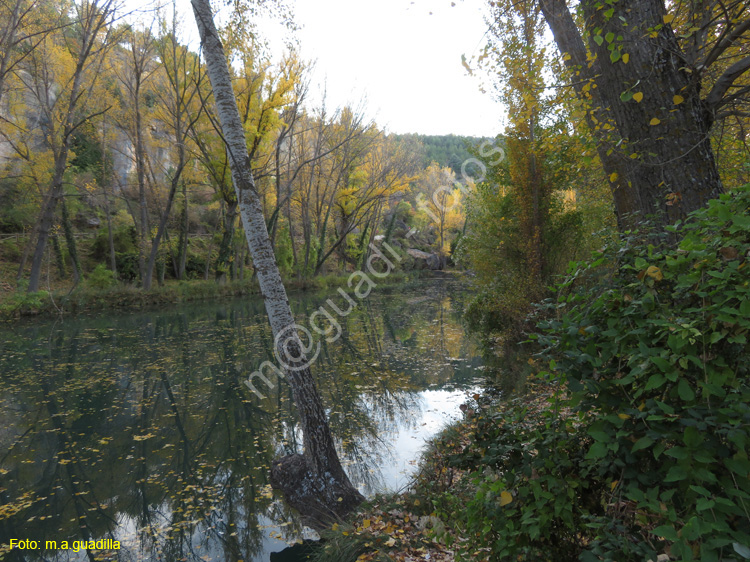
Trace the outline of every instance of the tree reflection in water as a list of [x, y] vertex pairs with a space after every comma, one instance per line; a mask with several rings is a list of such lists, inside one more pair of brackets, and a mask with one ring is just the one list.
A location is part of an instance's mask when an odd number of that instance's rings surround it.
[[[268, 554], [305, 535], [292, 514], [271, 492], [267, 480], [271, 459], [299, 450], [300, 442], [289, 387], [281, 382], [261, 401], [242, 384], [243, 377], [272, 355], [272, 341], [261, 302], [245, 300], [217, 305], [190, 305], [165, 311], [28, 324], [0, 334], [0, 533], [2, 549], [14, 538], [56, 542], [109, 538], [122, 542], [120, 551], [0, 551], [1, 560], [222, 560], [268, 560]], [[394, 464], [392, 444], [407, 433], [419, 436], [427, 389], [465, 390], [475, 385], [483, 362], [461, 323], [464, 289], [455, 281], [431, 281], [406, 291], [374, 293], [341, 320], [342, 337], [331, 344], [321, 340], [321, 353], [313, 367], [347, 471], [366, 496], [384, 488]], [[325, 299], [302, 298], [293, 305], [302, 321]], [[413, 452], [397, 451], [399, 457], [416, 458], [421, 442], [415, 438]]]

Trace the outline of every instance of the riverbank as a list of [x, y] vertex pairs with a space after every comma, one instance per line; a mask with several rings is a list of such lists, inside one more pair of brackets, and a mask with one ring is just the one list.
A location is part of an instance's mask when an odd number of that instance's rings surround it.
[[[478, 546], [469, 529], [474, 524], [470, 521], [475, 515], [466, 509], [477, 498], [479, 466], [473, 466], [465, 460], [484, 453], [484, 447], [477, 440], [488, 420], [514, 418], [521, 409], [530, 419], [550, 411], [555, 389], [547, 385], [534, 385], [528, 392], [509, 400], [496, 396], [475, 394], [462, 407], [465, 417], [449, 425], [427, 444], [418, 465], [418, 470], [407, 488], [396, 493], [381, 495], [364, 504], [347, 521], [334, 525], [322, 534], [322, 539], [310, 559], [318, 562], [413, 562], [426, 560], [444, 562], [488, 559], [490, 548]], [[500, 503], [511, 504], [514, 498], [501, 496]]]
[[[413, 560], [415, 550], [430, 549], [430, 560], [552, 560], [562, 562], [613, 560], [750, 560], [750, 458], [750, 370], [750, 281], [747, 264], [750, 253], [750, 189], [744, 188], [713, 201], [667, 233], [647, 229], [603, 247], [590, 261], [574, 264], [571, 275], [556, 287], [556, 297], [539, 306], [530, 333], [538, 348], [524, 396], [506, 402], [478, 396], [464, 406], [466, 419], [432, 443], [409, 490], [364, 508], [338, 537], [333, 529], [319, 561]], [[397, 534], [367, 536], [375, 519]], [[356, 557], [337, 556], [357, 546]]]
[[[49, 317], [112, 310], [126, 311], [175, 304], [232, 298], [261, 294], [256, 279], [247, 279], [240, 281], [232, 281], [222, 284], [212, 281], [199, 280], [183, 281], [171, 281], [147, 291], [129, 284], [117, 284], [104, 288], [96, 288], [84, 284], [72, 289], [60, 289], [30, 293], [12, 290], [6, 282], [0, 297], [0, 321], [7, 322], [26, 317]], [[350, 275], [328, 275], [307, 279], [285, 279], [286, 292], [293, 293], [330, 291], [340, 287], [351, 291], [347, 283]], [[447, 277], [461, 276], [460, 272], [435, 272], [426, 271], [395, 272], [377, 281], [377, 288], [392, 288], [406, 286], [419, 280], [438, 276]]]
[[[97, 313], [65, 317], [64, 321], [30, 319], [2, 326], [0, 394], [11, 407], [3, 409], [5, 434], [13, 437], [0, 471], [19, 485], [8, 490], [6, 523], [23, 537], [80, 540], [81, 520], [74, 515], [75, 492], [66, 487], [69, 457], [90, 470], [83, 490], [96, 499], [98, 510], [84, 510], [87, 528], [103, 529], [95, 537], [122, 541], [122, 559], [151, 560], [166, 552], [184, 552], [197, 543], [204, 552], [221, 552], [231, 532], [240, 538], [232, 559], [265, 561], [299, 537], [307, 537], [293, 513], [273, 495], [267, 476], [280, 444], [290, 448], [289, 431], [297, 423], [286, 382], [271, 378], [272, 388], [258, 381], [264, 400], [250, 391], [242, 382], [266, 360], [273, 360], [272, 336], [260, 296], [250, 297], [172, 305], [142, 311]], [[348, 472], [367, 495], [405, 485], [421, 444], [435, 435], [445, 421], [461, 417], [459, 407], [474, 388], [484, 362], [476, 342], [463, 331], [461, 315], [470, 294], [465, 282], [428, 279], [377, 287], [346, 314], [336, 318], [341, 335], [321, 343], [313, 368], [322, 402], [330, 407], [331, 432], [346, 442], [340, 456]], [[316, 334], [308, 319], [329, 298], [344, 311], [344, 299], [332, 288], [324, 293], [290, 293], [290, 303], [301, 324]], [[49, 436], [58, 426], [75, 433], [75, 441], [67, 441], [66, 456], [48, 452]], [[135, 519], [128, 507], [145, 497], [147, 514]], [[158, 521], [154, 541], [139, 540], [152, 529], [147, 521]], [[59, 485], [55, 502], [50, 504], [47, 491]], [[159, 519], [167, 510], [175, 515], [170, 520]]]

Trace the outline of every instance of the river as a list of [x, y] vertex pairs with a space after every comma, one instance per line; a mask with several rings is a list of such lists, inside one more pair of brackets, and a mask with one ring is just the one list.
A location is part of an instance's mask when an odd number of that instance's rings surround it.
[[[271, 459], [300, 450], [300, 438], [288, 385], [275, 379], [273, 388], [257, 385], [264, 397], [257, 397], [242, 382], [266, 360], [273, 360], [272, 339], [261, 301], [254, 298], [207, 304], [188, 304], [164, 310], [76, 317], [54, 322], [23, 323], [0, 330], [0, 560], [51, 561], [105, 560], [267, 562], [270, 555], [298, 539], [311, 536], [267, 484]], [[466, 395], [481, 385], [483, 365], [480, 351], [460, 321], [468, 290], [457, 280], [431, 280], [406, 288], [380, 288], [357, 302], [349, 315], [335, 318], [341, 329], [316, 338], [317, 357], [312, 367], [343, 462], [353, 482], [367, 496], [405, 486], [426, 440], [458, 414]], [[307, 326], [310, 315], [336, 293], [290, 296], [299, 323]], [[117, 539], [120, 549], [74, 551], [74, 541]], [[11, 538], [39, 541], [36, 549], [8, 551]]]

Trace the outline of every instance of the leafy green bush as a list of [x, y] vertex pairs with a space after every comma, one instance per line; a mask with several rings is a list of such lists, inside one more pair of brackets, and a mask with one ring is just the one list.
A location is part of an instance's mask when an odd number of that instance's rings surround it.
[[132, 251], [130, 252], [117, 253], [116, 256], [118, 279], [127, 282], [133, 282], [139, 278], [139, 266], [138, 262], [139, 256], [137, 251]]
[[[584, 466], [586, 435], [573, 424], [560, 419], [553, 409], [537, 413], [532, 419], [528, 410], [519, 404], [492, 415], [483, 416], [476, 425], [475, 446], [457, 457], [462, 467], [485, 466], [484, 471], [473, 475], [475, 491], [470, 501], [464, 502], [460, 510], [466, 520], [466, 535], [477, 538], [475, 546], [489, 547], [495, 560], [576, 561], [586, 545], [588, 515], [603, 513], [599, 500], [604, 494], [601, 483], [589, 479]], [[460, 497], [450, 502], [461, 506]]]
[[113, 272], [107, 268], [104, 264], [98, 264], [86, 279], [86, 285], [91, 288], [99, 290], [103, 290], [112, 286], [115, 282]]
[[277, 240], [275, 252], [277, 263], [282, 274], [289, 275], [292, 271], [294, 260], [294, 256], [292, 246], [292, 241], [288, 227], [285, 226], [280, 228], [277, 236]]
[[523, 185], [507, 187], [512, 184], [503, 162], [498, 169], [492, 170], [488, 180], [477, 185], [466, 199], [467, 227], [451, 254], [455, 262], [472, 270], [477, 276], [477, 297], [472, 304], [468, 318], [473, 329], [504, 333], [512, 337], [516, 336], [534, 301], [546, 295], [546, 288], [558, 276], [565, 273], [568, 262], [579, 257], [583, 241], [583, 214], [571, 205], [566, 205], [560, 193], [562, 186], [545, 198], [541, 214], [539, 230], [534, 241], [530, 239], [524, 207], [526, 189]]
[[49, 304], [49, 292], [45, 291], [39, 291], [31, 293], [26, 293], [26, 287], [28, 283], [24, 282], [19, 284], [19, 288], [0, 304], [0, 318], [9, 318], [37, 312], [44, 307]]
[[[116, 254], [121, 255], [135, 253], [137, 254], [137, 236], [135, 227], [132, 219], [125, 210], [121, 210], [112, 218], [112, 233], [113, 243]], [[89, 256], [97, 261], [104, 262], [108, 261], [110, 256], [109, 233], [108, 228], [106, 224], [97, 230], [96, 235], [90, 249]]]
[[0, 241], [0, 259], [7, 261], [16, 261], [20, 260], [22, 253], [22, 244], [14, 238], [9, 238]]
[[22, 181], [12, 178], [0, 178], [0, 232], [7, 233], [14, 233], [25, 232], [33, 226], [38, 206], [38, 202], [34, 195], [35, 191]]
[[558, 302], [547, 305], [555, 319], [541, 323], [537, 338], [552, 366], [544, 376], [561, 390], [546, 411], [531, 418], [521, 408], [482, 420], [476, 435], [478, 446], [458, 460], [489, 464], [491, 472], [476, 475], [478, 492], [466, 511], [467, 526], [496, 556], [538, 560], [654, 560], [663, 552], [678, 560], [750, 560], [750, 397], [748, 333], [750, 329], [750, 186], [746, 186], [692, 214], [688, 221], [672, 228], [669, 237], [680, 242], [675, 246], [657, 238], [648, 243], [637, 233], [623, 243], [603, 250], [589, 264], [577, 264], [569, 278], [558, 288]]

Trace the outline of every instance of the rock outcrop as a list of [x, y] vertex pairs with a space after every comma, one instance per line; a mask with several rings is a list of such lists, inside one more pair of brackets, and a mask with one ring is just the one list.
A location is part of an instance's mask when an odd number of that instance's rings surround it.
[[415, 259], [417, 264], [422, 264], [421, 266], [417, 266], [416, 269], [422, 269], [439, 270], [443, 269], [444, 265], [442, 257], [437, 254], [424, 252], [413, 248], [406, 249], [408, 255]]

